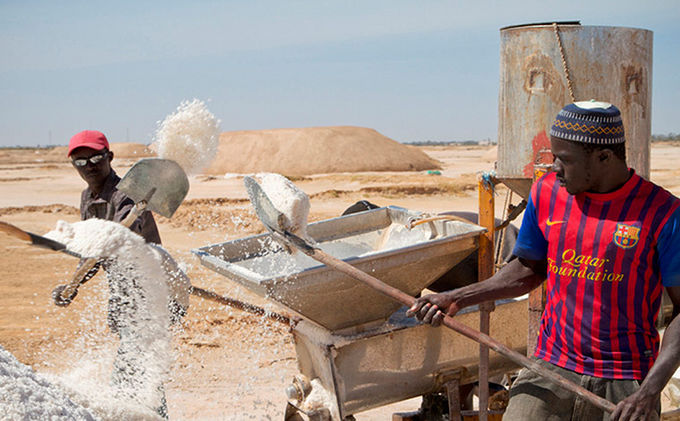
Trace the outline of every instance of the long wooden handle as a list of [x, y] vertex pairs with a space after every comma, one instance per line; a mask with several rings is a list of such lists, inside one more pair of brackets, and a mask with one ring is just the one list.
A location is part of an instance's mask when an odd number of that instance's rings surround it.
[[[582, 387], [547, 369], [523, 355], [511, 349], [489, 336], [456, 321], [451, 317], [445, 316], [443, 324], [457, 332], [479, 343], [483, 344], [520, 365], [564, 388], [574, 393], [595, 406], [609, 413], [613, 412], [616, 406], [611, 402], [598, 396]], [[416, 299], [389, 285], [341, 260], [334, 257], [317, 248], [309, 248], [300, 248], [304, 253], [317, 260], [362, 282], [384, 294], [408, 306], [412, 306]]]
[[261, 307], [247, 303], [228, 297], [220, 295], [212, 291], [206, 290], [200, 287], [192, 286], [191, 289], [191, 294], [202, 298], [217, 302], [221, 304], [230, 306], [256, 315], [265, 317], [290, 326], [292, 322], [290, 318], [275, 312], [270, 312]]
[[0, 230], [21, 240], [31, 242], [31, 238], [29, 233], [13, 225], [2, 221], [0, 221]]
[[0, 222], [0, 230], [21, 240], [29, 242], [35, 246], [65, 253], [75, 257], [81, 257], [76, 253], [67, 249], [66, 245], [51, 239], [25, 231], [11, 224], [1, 221]]

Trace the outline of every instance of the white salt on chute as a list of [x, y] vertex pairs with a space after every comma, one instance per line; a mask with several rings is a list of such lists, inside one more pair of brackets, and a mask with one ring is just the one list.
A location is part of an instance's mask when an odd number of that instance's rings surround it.
[[337, 413], [337, 406], [331, 394], [326, 389], [318, 378], [311, 380], [311, 390], [309, 394], [305, 399], [301, 406], [307, 411], [310, 412], [327, 409], [332, 413]]
[[219, 142], [220, 122], [207, 108], [204, 102], [197, 99], [190, 101], [183, 101], [174, 113], [167, 116], [159, 125], [152, 146], [157, 152], [159, 158], [175, 160], [187, 174], [196, 174], [211, 163], [216, 155]]
[[27, 366], [21, 363], [10, 353], [0, 346], [0, 420], [94, 420], [98, 419], [91, 412], [73, 402], [63, 391]]
[[[121, 341], [114, 363], [113, 383], [108, 390], [106, 385], [92, 388], [86, 378], [81, 379], [64, 376], [56, 377], [65, 387], [73, 392], [72, 398], [80, 403], [79, 396], [87, 398], [81, 402], [101, 414], [111, 413], [116, 406], [132, 407], [136, 404], [142, 409], [156, 409], [161, 401], [161, 387], [167, 376], [171, 361], [169, 337], [168, 288], [161, 256], [140, 236], [116, 222], [94, 219], [89, 219], [71, 224], [59, 220], [55, 229], [44, 236], [63, 243], [71, 250], [84, 256], [110, 259], [107, 271], [110, 275], [110, 294], [121, 299], [122, 304], [118, 307], [121, 326], [119, 330]], [[112, 404], [109, 395], [113, 395], [120, 404]]]
[[263, 173], [256, 175], [260, 180], [260, 185], [263, 191], [277, 210], [285, 216], [283, 224], [280, 228], [294, 234], [303, 239], [309, 242], [314, 242], [307, 234], [307, 223], [310, 207], [310, 201], [308, 195], [301, 190], [285, 177], [279, 174], [273, 173]]

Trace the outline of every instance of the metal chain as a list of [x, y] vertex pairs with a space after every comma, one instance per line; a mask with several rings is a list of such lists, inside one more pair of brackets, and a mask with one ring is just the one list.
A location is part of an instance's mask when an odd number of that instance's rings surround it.
[[[506, 230], [504, 229], [499, 232], [499, 240], [496, 244], [495, 257], [495, 262], [496, 268], [500, 264], [502, 259], [503, 259], [502, 252], [505, 242], [505, 236]], [[513, 193], [512, 189], [508, 189], [505, 200], [503, 214], [503, 218], [504, 220], [507, 216], [508, 209], [512, 199], [512, 193]]]
[[564, 52], [562, 43], [559, 35], [558, 28], [558, 24], [554, 21], [553, 27], [556, 40], [558, 44], [563, 67], [566, 77], [568, 89], [572, 104], [574, 101], [575, 103], [575, 99], [572, 87], [572, 84]]

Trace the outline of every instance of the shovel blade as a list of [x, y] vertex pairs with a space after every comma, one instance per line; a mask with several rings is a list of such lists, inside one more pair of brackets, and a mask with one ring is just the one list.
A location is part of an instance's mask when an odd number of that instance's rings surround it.
[[244, 183], [250, 200], [254, 207], [258, 217], [268, 230], [276, 232], [280, 234], [284, 234], [283, 229], [284, 214], [275, 208], [271, 201], [262, 188], [252, 177], [246, 176], [244, 179]]
[[134, 164], [118, 184], [117, 188], [128, 196], [136, 203], [146, 199], [152, 189], [156, 189], [148, 201], [146, 208], [170, 219], [188, 193], [189, 187], [189, 181], [184, 171], [175, 161], [157, 158], [148, 158], [141, 160]]

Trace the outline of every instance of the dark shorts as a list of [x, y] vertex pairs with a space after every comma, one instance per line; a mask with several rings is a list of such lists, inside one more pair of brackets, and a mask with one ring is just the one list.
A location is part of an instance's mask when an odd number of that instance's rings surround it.
[[[561, 421], [584, 420], [609, 420], [609, 415], [576, 395], [527, 369], [522, 369], [510, 391], [510, 401], [503, 417], [504, 420], [540, 420]], [[535, 359], [540, 365], [560, 375], [574, 383], [615, 404], [629, 396], [639, 389], [639, 382], [635, 380], [619, 380], [605, 379], [576, 373], [554, 365], [540, 359]], [[658, 407], [660, 413], [660, 401]]]

